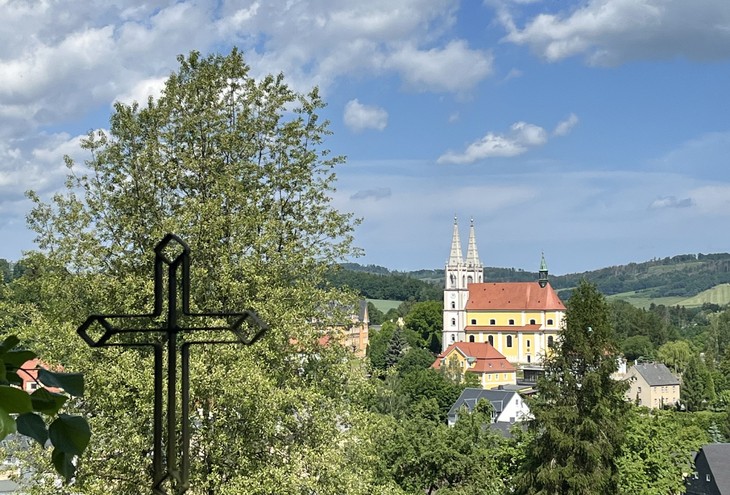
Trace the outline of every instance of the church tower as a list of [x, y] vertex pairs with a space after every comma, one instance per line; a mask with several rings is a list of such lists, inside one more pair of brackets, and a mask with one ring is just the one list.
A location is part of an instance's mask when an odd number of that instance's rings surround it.
[[483, 283], [483, 266], [479, 259], [476, 243], [473, 218], [471, 219], [466, 259], [464, 259], [459, 235], [457, 218], [454, 223], [450, 255], [445, 267], [445, 282], [443, 320], [442, 349], [444, 350], [452, 343], [465, 340], [466, 314], [466, 305], [468, 298], [468, 283]]

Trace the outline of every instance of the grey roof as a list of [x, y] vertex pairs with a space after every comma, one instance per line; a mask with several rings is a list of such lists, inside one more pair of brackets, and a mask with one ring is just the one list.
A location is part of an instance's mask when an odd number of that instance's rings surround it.
[[730, 494], [730, 469], [727, 468], [730, 466], [730, 443], [713, 443], [702, 446], [702, 450], [709, 465], [720, 493], [726, 494]]
[[494, 409], [495, 414], [499, 414], [504, 410], [504, 406], [517, 393], [513, 391], [503, 390], [486, 390], [478, 388], [465, 388], [459, 397], [448, 412], [449, 417], [456, 417], [462, 406], [466, 406], [471, 413], [480, 399], [485, 399], [490, 401]]
[[633, 368], [642, 376], [649, 386], [658, 386], [679, 385], [680, 383], [679, 379], [671, 373], [671, 372], [663, 363], [638, 363]]

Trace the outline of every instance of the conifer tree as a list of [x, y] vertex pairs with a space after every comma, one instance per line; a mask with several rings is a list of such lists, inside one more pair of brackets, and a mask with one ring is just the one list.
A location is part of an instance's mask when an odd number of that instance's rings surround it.
[[568, 305], [562, 332], [552, 355], [545, 359], [545, 377], [538, 383], [539, 395], [530, 405], [534, 418], [530, 425], [534, 437], [518, 477], [517, 494], [610, 494], [618, 492], [616, 461], [623, 441], [624, 417], [629, 405], [624, 399], [625, 384], [610, 377], [617, 369], [617, 350], [605, 299], [594, 286], [583, 281], [573, 293]]

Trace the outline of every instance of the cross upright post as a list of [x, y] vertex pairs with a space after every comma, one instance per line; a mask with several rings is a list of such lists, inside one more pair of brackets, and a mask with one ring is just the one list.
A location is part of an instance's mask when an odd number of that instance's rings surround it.
[[[191, 313], [190, 308], [190, 248], [182, 239], [173, 234], [168, 234], [155, 246], [154, 281], [154, 308], [150, 314], [91, 314], [76, 332], [90, 347], [152, 347], [154, 354], [153, 489], [154, 495], [169, 495], [165, 485], [169, 485], [175, 495], [183, 495], [189, 487], [190, 445], [189, 403], [190, 399], [189, 361], [191, 346], [197, 344], [236, 344], [251, 345], [261, 338], [269, 327], [251, 310], [229, 313]], [[222, 339], [213, 338], [197, 340], [188, 337], [180, 344], [178, 337], [182, 332], [187, 336], [200, 331], [209, 332], [228, 332], [234, 338]], [[206, 318], [226, 321], [225, 325], [180, 326], [181, 316], [183, 320]], [[178, 350], [180, 354], [180, 412], [181, 432], [177, 432], [178, 390], [177, 378]], [[159, 326], [159, 319], [163, 316], [165, 267], [167, 267], [167, 309], [164, 324]], [[162, 332], [162, 338], [136, 341], [135, 336]], [[164, 400], [164, 372], [163, 359], [166, 351], [167, 357], [167, 400]], [[175, 247], [180, 250], [170, 257], [166, 252]], [[102, 333], [92, 335], [97, 325]], [[183, 453], [178, 455], [178, 443]], [[251, 327], [253, 331], [247, 332], [245, 327]], [[163, 456], [163, 444], [166, 451]]]

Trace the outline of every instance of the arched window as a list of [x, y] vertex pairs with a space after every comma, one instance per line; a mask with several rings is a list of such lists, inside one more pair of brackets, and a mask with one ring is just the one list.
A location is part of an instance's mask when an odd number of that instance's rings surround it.
[[456, 306], [455, 301], [453, 301], [449, 304], [451, 304], [451, 309], [455, 309]]
[[455, 341], [455, 337], [452, 333], [451, 337], [451, 341], [453, 342]]
[[529, 350], [531, 344], [530, 340], [526, 340], [526, 346]]
[[553, 319], [548, 319], [547, 321], [547, 325], [553, 325]]
[[474, 335], [470, 335], [469, 338], [469, 342], [475, 342], [475, 338]]
[[455, 326], [456, 324], [456, 320], [457, 319], [453, 318], [451, 320], [451, 326]]
[[473, 280], [472, 276], [468, 276], [467, 279], [467, 284], [469, 284], [473, 283]]
[[529, 355], [527, 355], [527, 363], [530, 363], [531, 361], [531, 356]]
[[451, 274], [450, 277], [450, 283], [451, 287], [455, 287], [456, 283], [456, 276], [453, 274]]
[[534, 319], [530, 319], [530, 324], [532, 325], [536, 324], [536, 320]]
[[513, 319], [509, 319], [509, 325], [513, 325], [515, 324], [515, 320]]
[[554, 343], [554, 339], [553, 336], [548, 336], [548, 347], [553, 347]]
[[507, 335], [506, 344], [508, 348], [511, 348], [513, 344], [513, 341], [512, 336]]
[[490, 335], [489, 334], [488, 339], [489, 344], [493, 346], [494, 342], [494, 340], [492, 335]]

